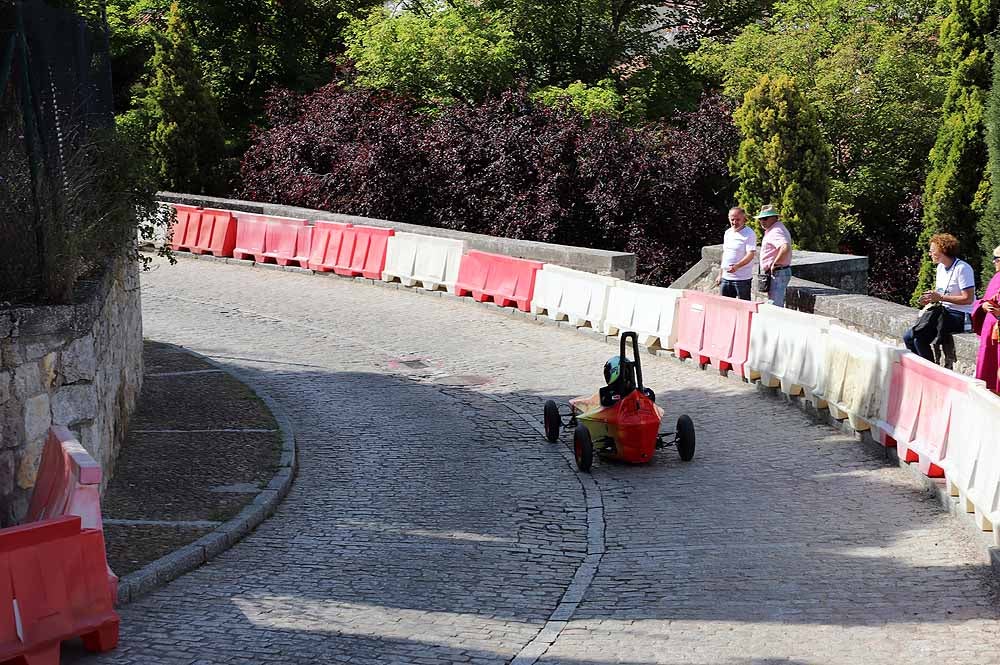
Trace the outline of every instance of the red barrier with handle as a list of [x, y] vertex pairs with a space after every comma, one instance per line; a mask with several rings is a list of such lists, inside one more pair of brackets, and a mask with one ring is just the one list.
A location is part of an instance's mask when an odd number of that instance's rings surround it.
[[[102, 469], [67, 428], [62, 426], [51, 426], [44, 446], [25, 522], [33, 522], [71, 515], [80, 517], [84, 528], [103, 530], [103, 523], [100, 502], [100, 487], [102, 480]], [[105, 578], [112, 600], [117, 598], [118, 578], [108, 566]]]
[[79, 516], [68, 516], [0, 530], [0, 660], [18, 659], [29, 665], [58, 665], [61, 641], [81, 637], [86, 648], [95, 651], [106, 651], [115, 648], [118, 642], [119, 620], [107, 591], [106, 564], [103, 535], [100, 531], [82, 528]]
[[308, 267], [314, 271], [323, 272], [331, 272], [335, 270], [338, 257], [343, 240], [345, 230], [353, 225], [343, 223], [318, 220], [314, 222], [308, 262]]
[[177, 204], [171, 204], [176, 212], [176, 221], [171, 228], [170, 247], [172, 251], [189, 250], [197, 243], [197, 236], [200, 229], [200, 223], [201, 209], [197, 207]]
[[236, 212], [237, 226], [236, 240], [233, 255], [237, 259], [257, 260], [258, 256], [263, 256], [267, 229], [266, 217], [262, 215]]
[[343, 230], [343, 237], [334, 271], [337, 275], [350, 276], [363, 276], [370, 279], [381, 279], [381, 273], [384, 268], [388, 238], [394, 235], [394, 229], [351, 225]]
[[269, 216], [266, 220], [266, 232], [264, 246], [264, 251], [256, 260], [261, 263], [269, 263], [274, 262], [282, 266], [289, 266], [299, 255], [298, 246], [300, 229], [307, 226], [308, 221], [304, 219]]
[[311, 225], [299, 227], [296, 242], [296, 252], [292, 259], [294, 262], [298, 263], [300, 267], [304, 268], [308, 267], [311, 251], [312, 238], [315, 227]]
[[237, 227], [236, 222], [231, 211], [215, 209], [204, 209], [201, 214], [200, 227], [197, 243], [191, 250], [195, 254], [211, 253], [215, 257], [231, 257], [235, 247]]
[[885, 422], [877, 422], [884, 446], [896, 446], [899, 457], [907, 462], [916, 462], [921, 472], [930, 477], [944, 477], [940, 464], [947, 454], [947, 446], [955, 402], [966, 398], [970, 386], [975, 380], [957, 374], [911, 353], [903, 353], [892, 371]]
[[544, 265], [539, 262], [473, 250], [462, 257], [456, 284], [456, 293], [460, 296], [470, 295], [478, 302], [483, 302], [489, 297], [500, 307], [515, 305], [522, 311], [530, 311], [531, 301], [533, 297], [536, 274]]
[[674, 353], [681, 358], [692, 357], [702, 364], [710, 364], [721, 370], [732, 370], [742, 377], [746, 377], [745, 364], [749, 356], [750, 335], [753, 317], [760, 303], [724, 297], [708, 293], [686, 290], [678, 305], [678, 339], [674, 346]]

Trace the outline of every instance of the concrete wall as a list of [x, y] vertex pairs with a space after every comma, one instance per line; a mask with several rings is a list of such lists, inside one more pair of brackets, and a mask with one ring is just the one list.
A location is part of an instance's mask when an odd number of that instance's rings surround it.
[[[786, 298], [786, 307], [836, 318], [845, 326], [891, 344], [902, 345], [902, 334], [914, 324], [919, 314], [917, 309], [868, 296], [850, 293], [818, 283], [794, 278], [789, 286]], [[942, 363], [956, 371], [970, 376], [974, 374], [978, 342], [978, 337], [970, 333], [954, 335], [956, 358], [953, 363]]]
[[51, 424], [65, 425], [75, 432], [81, 443], [103, 467], [105, 484], [109, 478], [142, 382], [142, 332], [138, 266], [133, 262], [121, 259], [108, 266], [99, 279], [79, 284], [74, 304], [16, 308], [0, 311], [0, 508], [0, 522], [4, 527], [17, 522], [26, 512], [47, 430]]
[[[867, 274], [868, 270], [868, 258], [862, 256], [794, 250], [792, 259], [793, 273], [796, 277], [836, 288], [851, 293], [868, 294]], [[696, 290], [711, 290], [718, 272], [722, 254], [722, 244], [702, 247], [702, 259], [671, 285], [674, 288], [690, 288]], [[753, 268], [755, 274], [757, 269], [755, 261]]]
[[[836, 318], [842, 325], [891, 344], [902, 345], [902, 334], [917, 321], [917, 309], [867, 296], [867, 257], [826, 253], [793, 251], [793, 276], [786, 295], [786, 304], [789, 308]], [[714, 281], [721, 259], [721, 245], [704, 246], [701, 260], [670, 286], [703, 291], [715, 291]], [[955, 362], [946, 364], [956, 371], [971, 376], [974, 372], [978, 341], [977, 337], [969, 333], [954, 335], [956, 355]], [[758, 300], [766, 299], [759, 294], [754, 294]]]
[[633, 279], [636, 272], [636, 258], [634, 254], [561, 245], [525, 240], [516, 240], [440, 228], [400, 223], [393, 221], [339, 214], [320, 210], [178, 193], [161, 192], [156, 196], [161, 201], [172, 203], [241, 211], [252, 213], [333, 221], [380, 227], [389, 227], [399, 231], [464, 240], [468, 248], [538, 261], [553, 263], [580, 270], [625, 279]]

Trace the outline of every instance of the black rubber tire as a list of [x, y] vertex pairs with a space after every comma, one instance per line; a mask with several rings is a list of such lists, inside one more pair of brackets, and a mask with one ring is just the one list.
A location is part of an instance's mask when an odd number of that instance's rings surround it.
[[655, 403], [656, 399], [655, 392], [651, 389], [646, 386], [643, 390], [643, 394], [645, 394], [649, 399]]
[[545, 437], [547, 441], [554, 443], [558, 441], [559, 436], [562, 424], [557, 404], [551, 400], [546, 400], [544, 407], [544, 421]]
[[683, 414], [678, 419], [676, 427], [676, 446], [679, 454], [682, 461], [687, 462], [693, 458], [696, 444], [696, 438], [694, 425], [689, 415]]
[[578, 424], [574, 432], [574, 454], [578, 468], [582, 472], [589, 473], [593, 462], [593, 446], [591, 437], [588, 429], [582, 424]]

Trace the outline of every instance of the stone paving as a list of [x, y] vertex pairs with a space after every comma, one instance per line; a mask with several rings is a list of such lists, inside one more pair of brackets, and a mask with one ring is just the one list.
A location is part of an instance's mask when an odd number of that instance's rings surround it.
[[122, 645], [112, 654], [72, 658], [86, 663], [414, 663], [670, 664], [859, 663], [996, 663], [1000, 632], [996, 590], [978, 544], [904, 470], [888, 465], [852, 440], [743, 384], [662, 358], [643, 358], [646, 383], [655, 389], [670, 422], [685, 411], [697, 424], [698, 448], [693, 463], [684, 463], [668, 448], [643, 468], [597, 462], [592, 478], [575, 473], [566, 446], [545, 443], [537, 429], [543, 401], [595, 391], [612, 347], [595, 338], [521, 319], [464, 300], [431, 297], [339, 279], [186, 259], [142, 276], [145, 336], [191, 348], [250, 375], [292, 417], [300, 453], [299, 477], [278, 512], [238, 545], [208, 564], [122, 610]]

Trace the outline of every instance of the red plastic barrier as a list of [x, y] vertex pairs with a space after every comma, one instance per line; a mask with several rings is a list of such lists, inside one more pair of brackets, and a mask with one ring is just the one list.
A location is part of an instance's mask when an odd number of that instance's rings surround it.
[[231, 256], [235, 247], [237, 226], [236, 221], [231, 211], [214, 209], [204, 209], [201, 214], [200, 229], [196, 245], [190, 249], [195, 254], [210, 253], [214, 256], [227, 257]]
[[102, 529], [99, 491], [102, 477], [101, 467], [87, 452], [68, 429], [62, 426], [53, 426], [49, 430], [39, 466], [35, 485], [25, 520], [31, 522], [67, 515], [81, 516], [85, 528]]
[[890, 383], [886, 422], [878, 422], [883, 444], [888, 447], [896, 446], [899, 457], [908, 462], [916, 462], [921, 472], [930, 477], [943, 477], [944, 473], [939, 465], [947, 454], [947, 445], [954, 403], [966, 398], [971, 380], [910, 353], [900, 355], [900, 363], [894, 364]]
[[296, 246], [296, 251], [292, 261], [298, 262], [299, 266], [304, 268], [308, 267], [309, 259], [311, 252], [312, 235], [314, 230], [314, 226], [309, 225], [298, 228]]
[[394, 235], [394, 229], [351, 225], [343, 230], [343, 239], [340, 246], [334, 270], [335, 274], [347, 276], [363, 276], [369, 279], [381, 279], [381, 273], [385, 266], [385, 261], [388, 238]]
[[353, 225], [343, 223], [318, 220], [314, 222], [308, 262], [308, 267], [316, 271], [325, 272], [335, 271], [338, 255], [344, 238], [344, 231]]
[[286, 266], [297, 260], [295, 257], [300, 255], [298, 249], [299, 233], [300, 229], [307, 226], [307, 220], [303, 219], [269, 216], [266, 219], [266, 232], [264, 246], [264, 251], [256, 260], [261, 263], [268, 263], [275, 262], [279, 265]]
[[[71, 432], [63, 426], [52, 426], [49, 430], [39, 466], [25, 522], [35, 522], [63, 516], [76, 516], [81, 518], [83, 527], [101, 531], [103, 527], [100, 503], [101, 467], [82, 446]], [[118, 578], [108, 566], [106, 573], [106, 583], [110, 588], [110, 594], [113, 599], [117, 598]]]
[[117, 647], [119, 620], [107, 591], [105, 548], [101, 531], [81, 528], [80, 517], [70, 516], [0, 530], [0, 660], [18, 659], [29, 665], [58, 665], [61, 641], [82, 636], [85, 648], [94, 651], [107, 651]]
[[245, 259], [256, 260], [256, 257], [263, 255], [264, 251], [267, 228], [266, 216], [248, 213], [236, 212], [237, 226], [236, 239], [233, 254], [236, 259]]
[[189, 250], [197, 243], [197, 237], [200, 227], [201, 209], [197, 207], [177, 204], [171, 204], [176, 212], [176, 221], [172, 227], [170, 242], [170, 247], [172, 251]]
[[456, 292], [460, 297], [470, 294], [478, 302], [483, 302], [490, 297], [498, 306], [505, 307], [514, 304], [522, 311], [529, 312], [533, 294], [536, 274], [544, 265], [539, 262], [472, 250], [462, 257], [456, 284]]
[[732, 370], [742, 377], [746, 376], [744, 365], [749, 355], [750, 334], [753, 316], [757, 311], [758, 303], [696, 291], [685, 291], [683, 296], [678, 302], [678, 338], [674, 345], [674, 352], [679, 358], [693, 357], [701, 364], [711, 364], [721, 370]]

